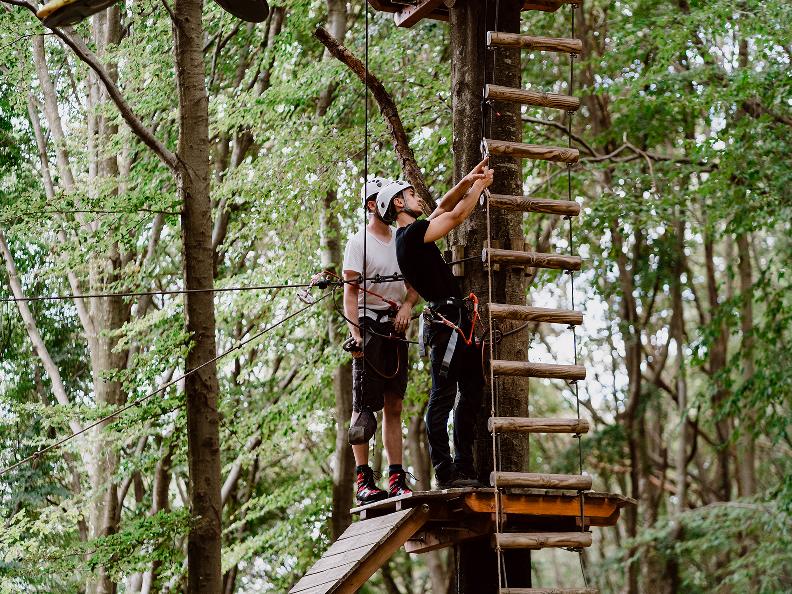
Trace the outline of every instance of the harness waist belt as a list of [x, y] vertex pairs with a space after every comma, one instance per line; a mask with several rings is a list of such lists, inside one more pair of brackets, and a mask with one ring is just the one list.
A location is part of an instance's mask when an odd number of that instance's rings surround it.
[[390, 320], [394, 317], [396, 312], [393, 309], [377, 310], [369, 308], [365, 308], [359, 307], [359, 314], [363, 317], [368, 318], [378, 323], [385, 319], [386, 321]]
[[432, 310], [438, 309], [444, 306], [462, 307], [464, 304], [464, 299], [459, 297], [448, 297], [450, 298], [435, 301], [431, 301], [427, 302], [427, 307]]

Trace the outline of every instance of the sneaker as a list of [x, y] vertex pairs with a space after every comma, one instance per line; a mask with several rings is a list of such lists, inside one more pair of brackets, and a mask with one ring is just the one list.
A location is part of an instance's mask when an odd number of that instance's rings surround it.
[[454, 469], [447, 477], [437, 477], [437, 486], [439, 490], [458, 488], [482, 487], [481, 483], [478, 480], [469, 478], [465, 476], [456, 469]]
[[368, 466], [364, 466], [358, 470], [356, 482], [357, 487], [356, 498], [360, 503], [365, 504], [383, 500], [388, 498], [388, 492], [379, 488], [376, 484], [373, 470]]
[[414, 492], [408, 486], [406, 482], [407, 473], [404, 469], [390, 474], [389, 479], [389, 497], [395, 497], [405, 495], [410, 495]]
[[461, 467], [457, 467], [457, 472], [460, 477], [475, 482], [475, 484], [471, 486], [479, 488], [485, 488], [488, 486], [479, 481], [475, 472], [472, 468]]

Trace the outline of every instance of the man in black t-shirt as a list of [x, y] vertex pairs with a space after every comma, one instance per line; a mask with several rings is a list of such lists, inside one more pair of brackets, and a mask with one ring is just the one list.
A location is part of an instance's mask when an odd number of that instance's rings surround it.
[[[434, 242], [445, 236], [470, 216], [482, 192], [493, 182], [493, 171], [487, 167], [486, 158], [443, 197], [435, 211], [425, 220], [417, 220], [421, 213], [420, 205], [411, 185], [401, 181], [393, 182], [381, 190], [377, 199], [377, 207], [384, 221], [397, 221], [396, 249], [399, 266], [405, 279], [427, 303], [425, 311], [425, 342], [431, 346], [431, 369], [432, 385], [426, 415], [426, 424], [430, 455], [439, 488], [482, 486], [476, 478], [473, 463], [473, 446], [475, 418], [481, 405], [483, 381], [481, 366], [481, 350], [472, 341], [469, 345], [465, 338], [472, 337], [471, 326], [457, 282]], [[456, 399], [458, 390], [459, 396], [454, 415], [454, 458], [451, 457], [447, 427], [448, 418]], [[453, 329], [440, 320], [444, 319], [453, 323], [458, 329]]]

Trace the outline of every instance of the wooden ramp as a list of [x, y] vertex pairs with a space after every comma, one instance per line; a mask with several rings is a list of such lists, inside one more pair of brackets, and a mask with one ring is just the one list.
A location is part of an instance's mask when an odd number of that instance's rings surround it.
[[325, 553], [291, 590], [289, 594], [353, 594], [412, 536], [429, 520], [430, 510], [428, 505], [424, 504], [374, 518], [353, 523]]

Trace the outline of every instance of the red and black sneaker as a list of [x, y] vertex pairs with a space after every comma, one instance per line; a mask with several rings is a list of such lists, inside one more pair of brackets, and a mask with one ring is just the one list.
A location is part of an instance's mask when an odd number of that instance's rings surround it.
[[376, 485], [373, 470], [368, 466], [358, 467], [356, 483], [357, 487], [356, 497], [359, 502], [363, 504], [375, 502], [388, 498], [388, 493]]
[[404, 469], [391, 473], [389, 477], [389, 497], [395, 497], [405, 495], [411, 495], [413, 492], [406, 483], [406, 478], [408, 474]]

